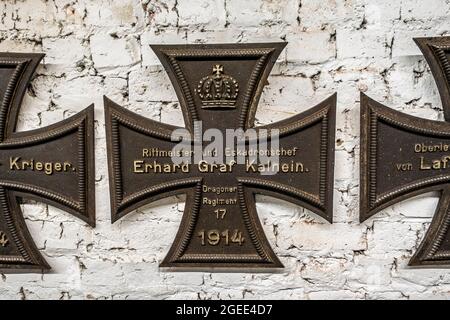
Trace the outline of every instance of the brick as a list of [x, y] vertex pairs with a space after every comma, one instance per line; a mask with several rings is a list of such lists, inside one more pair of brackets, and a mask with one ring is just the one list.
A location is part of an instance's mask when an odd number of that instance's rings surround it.
[[139, 18], [143, 19], [143, 8], [138, 0], [121, 1], [119, 0], [103, 0], [99, 1], [89, 0], [85, 4], [86, 16], [85, 21], [89, 24], [97, 26], [129, 26], [137, 23]]
[[115, 34], [99, 33], [94, 35], [90, 39], [90, 41], [92, 56], [95, 68], [105, 71], [119, 67], [128, 67], [140, 62], [140, 48], [137, 39], [133, 36], [127, 36], [123, 38], [116, 38]]
[[176, 95], [172, 85], [166, 72], [162, 68], [154, 71], [150, 68], [131, 72], [129, 76], [129, 97], [130, 101], [159, 101], [168, 102], [177, 101]]
[[[77, 39], [73, 37], [67, 37], [62, 39], [48, 38], [43, 39], [42, 44], [44, 51], [45, 55], [45, 64], [60, 64], [73, 67], [81, 60], [86, 56], [90, 55], [89, 54], [88, 48], [84, 45], [82, 39]], [[67, 53], [61, 56], [60, 51]]]
[[176, 26], [178, 22], [178, 17], [177, 0], [168, 0], [163, 2], [155, 1], [145, 0], [141, 2], [144, 12], [146, 25], [150, 24], [159, 28], [161, 27], [163, 28], [169, 26]]
[[188, 26], [194, 24], [205, 25], [209, 28], [222, 27], [226, 24], [225, 1], [219, 0], [179, 0], [177, 8], [179, 17], [179, 21], [178, 22], [179, 26]]
[[187, 36], [185, 31], [181, 30], [172, 30], [165, 32], [161, 32], [152, 28], [151, 30], [144, 32], [141, 36], [141, 38], [142, 66], [162, 66], [159, 60], [156, 56], [153, 51], [150, 47], [150, 45], [155, 44], [187, 44]]
[[375, 30], [367, 30], [359, 31], [344, 29], [338, 29], [336, 37], [337, 51], [338, 58], [342, 59], [349, 58], [378, 58], [387, 56], [388, 52], [385, 44], [390, 41], [384, 31], [378, 32]]
[[450, 10], [448, 1], [444, 0], [437, 0], [430, 2], [425, 2], [418, 0], [411, 0], [404, 3], [402, 7], [402, 18], [406, 20], [431, 20], [435, 18], [444, 17], [448, 17]]
[[417, 233], [421, 230], [421, 225], [418, 223], [411, 224], [402, 222], [382, 222], [374, 221], [373, 230], [368, 236], [369, 251], [378, 253], [385, 252], [391, 252], [397, 250], [409, 250], [413, 249], [417, 241]]
[[[366, 244], [362, 235], [365, 228], [359, 228], [361, 229], [351, 228], [345, 224], [317, 224], [303, 223], [295, 226], [289, 234], [289, 238], [284, 240], [287, 242], [299, 247], [303, 250], [331, 251], [338, 250], [353, 251], [363, 250], [366, 248]], [[333, 237], [333, 234], [340, 234], [340, 237]]]
[[436, 30], [424, 30], [420, 28], [411, 30], [402, 28], [395, 29], [395, 34], [392, 52], [392, 57], [414, 56], [418, 56], [422, 55], [421, 51], [414, 41], [413, 38], [421, 37], [436, 36]]
[[381, 0], [375, 2], [368, 0], [365, 5], [365, 18], [368, 24], [376, 24], [380, 23], [385, 24], [391, 22], [391, 23], [395, 20], [399, 20], [402, 16], [401, 4], [402, 4], [400, 0]]
[[226, 9], [228, 14], [228, 19], [232, 25], [255, 26], [266, 24], [269, 25], [278, 23], [287, 24], [292, 24], [296, 23], [297, 13], [299, 6], [299, 0], [285, 0], [270, 2], [259, 0], [252, 1], [244, 6], [242, 5], [242, 1], [236, 0], [228, 0]]
[[357, 293], [347, 290], [339, 290], [335, 291], [322, 291], [312, 292], [308, 294], [309, 299], [314, 300], [348, 300], [363, 299], [364, 295], [361, 293]]
[[336, 51], [336, 47], [334, 41], [331, 40], [331, 34], [326, 31], [306, 32], [302, 32], [299, 30], [291, 30], [294, 32], [287, 34], [287, 40], [289, 44], [287, 48], [287, 61], [292, 62], [301, 61], [299, 62], [306, 61], [309, 63], [321, 63], [335, 57]]

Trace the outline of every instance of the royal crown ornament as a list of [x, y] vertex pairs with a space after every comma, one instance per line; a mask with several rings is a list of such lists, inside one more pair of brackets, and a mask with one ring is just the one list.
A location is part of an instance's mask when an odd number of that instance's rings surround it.
[[231, 76], [224, 74], [224, 66], [220, 64], [215, 64], [212, 69], [212, 74], [204, 77], [199, 82], [196, 91], [197, 95], [200, 97], [203, 108], [235, 108], [236, 101], [239, 91], [238, 81]]

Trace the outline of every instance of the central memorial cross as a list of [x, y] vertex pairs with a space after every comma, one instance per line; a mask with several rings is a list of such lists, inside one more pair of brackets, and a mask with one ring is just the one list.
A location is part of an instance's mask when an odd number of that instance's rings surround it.
[[[175, 240], [161, 266], [166, 267], [198, 269], [221, 268], [278, 268], [283, 266], [268, 243], [257, 215], [254, 194], [259, 193], [277, 197], [303, 206], [332, 223], [332, 208], [336, 95], [325, 101], [307, 111], [287, 119], [254, 129], [279, 130], [279, 148], [270, 151], [279, 156], [278, 171], [274, 176], [261, 174], [267, 164], [246, 162], [210, 163], [204, 160], [176, 165], [172, 159], [177, 141], [172, 140], [172, 132], [180, 128], [151, 120], [135, 114], [116, 104], [105, 97], [105, 106], [112, 217], [113, 222], [141, 206], [167, 196], [183, 193], [187, 195], [185, 208], [180, 227]], [[184, 117], [185, 127], [192, 138], [203, 135], [208, 129], [216, 129], [224, 135], [227, 129], [253, 129], [258, 102], [270, 72], [285, 43], [262, 43], [258, 44], [174, 45], [156, 45], [152, 47], [168, 73], [177, 94]], [[196, 126], [201, 122], [201, 130]]]

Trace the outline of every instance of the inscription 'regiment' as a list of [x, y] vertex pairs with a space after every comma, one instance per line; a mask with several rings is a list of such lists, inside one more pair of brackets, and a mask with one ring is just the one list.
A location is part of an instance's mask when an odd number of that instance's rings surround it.
[[47, 127], [29, 131], [17, 132], [16, 127], [21, 102], [31, 78], [43, 55], [36, 54], [0, 53], [0, 269], [5, 270], [17, 269], [26, 270], [37, 270], [50, 268], [35, 246], [29, 233], [22, 215], [20, 204], [21, 198], [29, 198], [45, 202], [65, 210], [93, 226], [95, 225], [93, 138], [93, 106], [92, 106], [65, 120]]
[[[180, 128], [161, 123], [136, 115], [105, 98], [107, 136], [111, 195], [112, 220], [115, 221], [142, 205], [170, 195], [184, 193], [188, 196], [181, 224], [175, 240], [161, 266], [180, 268], [275, 268], [283, 266], [272, 250], [266, 238], [256, 212], [255, 194], [259, 193], [278, 197], [306, 207], [331, 222], [332, 218], [335, 112], [336, 96], [332, 96], [319, 105], [291, 118], [265, 126], [257, 127], [257, 131], [279, 129], [279, 147], [266, 151], [280, 156], [276, 175], [264, 175], [267, 166], [251, 161], [240, 163], [234, 159], [223, 163], [213, 163], [204, 160], [188, 163], [174, 163], [171, 159], [173, 155], [190, 157], [196, 154], [173, 149], [177, 142], [170, 139], [173, 131]], [[227, 129], [248, 129], [254, 127], [254, 118], [258, 102], [270, 71], [285, 43], [266, 43], [265, 44], [161, 46], [152, 47], [168, 73], [179, 99], [186, 127], [192, 139], [202, 134], [213, 127], [225, 135]], [[233, 148], [224, 148], [224, 154], [232, 157], [238, 156]], [[202, 129], [196, 129], [195, 123], [202, 121]], [[207, 152], [204, 144], [201, 152]]]
[[428, 62], [439, 89], [443, 106], [445, 122], [428, 120], [407, 115], [386, 107], [362, 94], [361, 101], [361, 207], [360, 221], [364, 221], [379, 211], [399, 201], [428, 191], [437, 190], [441, 192], [441, 197], [433, 219], [422, 243], [410, 261], [410, 265], [418, 266], [431, 265], [450, 265], [450, 105], [450, 37], [441, 37], [437, 38], [420, 38], [415, 40]]

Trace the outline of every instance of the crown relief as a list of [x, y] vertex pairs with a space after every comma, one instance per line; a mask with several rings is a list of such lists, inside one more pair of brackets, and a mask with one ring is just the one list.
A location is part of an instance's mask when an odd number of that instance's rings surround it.
[[230, 108], [235, 108], [236, 101], [239, 91], [239, 86], [237, 81], [232, 77], [225, 74], [223, 65], [217, 64], [212, 67], [212, 74], [204, 77], [200, 80], [195, 91], [201, 100], [203, 108], [221, 108], [225, 107]]

